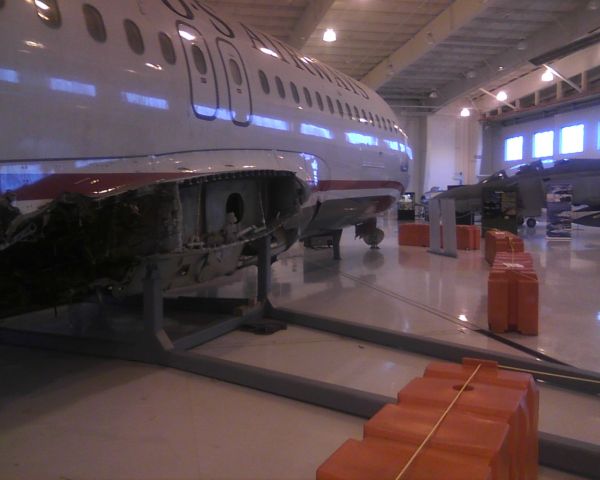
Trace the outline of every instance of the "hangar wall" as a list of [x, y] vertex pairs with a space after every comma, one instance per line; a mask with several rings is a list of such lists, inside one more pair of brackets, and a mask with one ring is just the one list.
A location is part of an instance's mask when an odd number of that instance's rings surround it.
[[447, 185], [455, 185], [460, 183], [462, 174], [462, 183], [476, 183], [479, 172], [481, 153], [481, 126], [475, 117], [462, 118], [455, 115], [438, 114], [428, 116], [426, 123], [426, 146], [425, 169], [423, 187], [425, 192], [435, 186], [445, 189]]
[[[555, 114], [546, 118], [530, 121], [524, 121], [504, 126], [497, 124], [491, 124], [484, 126], [484, 145], [483, 158], [491, 161], [490, 170], [484, 173], [491, 173], [498, 170], [508, 168], [523, 163], [527, 163], [540, 158], [600, 158], [600, 105], [593, 107]], [[562, 128], [583, 123], [584, 130], [583, 149], [580, 153], [561, 154], [560, 133]], [[535, 133], [549, 131], [554, 131], [553, 156], [535, 158], [533, 152], [533, 137]], [[521, 160], [505, 161], [505, 139], [523, 135], [523, 155]]]

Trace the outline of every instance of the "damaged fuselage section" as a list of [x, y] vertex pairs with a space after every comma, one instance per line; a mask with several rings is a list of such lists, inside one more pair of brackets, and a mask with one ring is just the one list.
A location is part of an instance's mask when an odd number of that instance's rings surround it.
[[156, 264], [164, 290], [203, 282], [257, 262], [257, 241], [269, 236], [274, 255], [287, 249], [298, 237], [303, 226], [301, 207], [308, 197], [309, 189], [292, 172], [264, 170], [199, 176], [153, 184], [100, 197], [91, 197], [67, 192], [34, 213], [22, 215], [7, 201], [0, 208], [0, 314], [26, 309], [33, 309], [76, 301], [98, 290], [120, 297], [141, 293], [148, 264]]

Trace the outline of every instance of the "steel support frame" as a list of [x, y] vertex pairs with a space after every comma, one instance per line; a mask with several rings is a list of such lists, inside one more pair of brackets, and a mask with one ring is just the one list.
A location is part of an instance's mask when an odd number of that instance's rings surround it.
[[[504, 365], [538, 371], [536, 378], [555, 383], [563, 387], [595, 394], [600, 391], [599, 386], [566, 378], [550, 376], [556, 374], [592, 380], [600, 379], [598, 373], [541, 362], [532, 362], [522, 358], [449, 343], [418, 336], [274, 307], [269, 303], [267, 295], [270, 278], [270, 241], [266, 240], [259, 250], [258, 287], [258, 304], [253, 307], [239, 307], [239, 301], [221, 300], [218, 309], [238, 305], [238, 316], [218, 322], [180, 339], [172, 341], [164, 330], [163, 313], [164, 302], [155, 269], [149, 268], [144, 290], [144, 318], [145, 328], [141, 341], [132, 344], [86, 338], [0, 328], [0, 342], [28, 346], [55, 349], [67, 352], [125, 359], [162, 365], [274, 394], [364, 418], [370, 418], [386, 404], [397, 402], [394, 398], [311, 379], [238, 363], [192, 352], [186, 350], [231, 331], [245, 323], [265, 316], [292, 324], [337, 334], [388, 347], [457, 362], [466, 356], [495, 360]], [[546, 433], [539, 432], [540, 464], [590, 478], [600, 478], [600, 446]], [[193, 298], [179, 300], [179, 305], [190, 310], [206, 306], [206, 300]]]

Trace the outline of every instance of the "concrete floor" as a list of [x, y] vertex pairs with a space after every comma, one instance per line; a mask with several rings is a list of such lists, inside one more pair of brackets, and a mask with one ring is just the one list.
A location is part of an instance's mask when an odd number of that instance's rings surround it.
[[[317, 467], [347, 438], [361, 438], [362, 419], [174, 370], [142, 364], [2, 346], [0, 356], [0, 479], [313, 479]], [[274, 267], [271, 299], [276, 305], [510, 353], [520, 353], [470, 330], [469, 326], [486, 326], [486, 284], [488, 268], [480, 251], [460, 252], [458, 259], [435, 256], [418, 247], [397, 247], [397, 225], [386, 218], [380, 220], [388, 235], [380, 250], [371, 251], [347, 229], [342, 240], [342, 261], [333, 261], [329, 250], [313, 251], [295, 245]], [[202, 353], [386, 395], [393, 396], [411, 379], [420, 375], [431, 359], [297, 327], [290, 327], [269, 337], [237, 331], [196, 349]], [[600, 371], [600, 299], [597, 286], [600, 279], [600, 230], [589, 228], [575, 230], [572, 242], [548, 244], [543, 237], [543, 227], [525, 233], [526, 249], [533, 253], [541, 287], [541, 334], [537, 337], [508, 336], [514, 340], [579, 367]], [[541, 385], [540, 430], [600, 444], [600, 398]], [[252, 296], [256, 287], [251, 269], [211, 284], [198, 295]], [[542, 468], [539, 479], [574, 479], [578, 477]]]

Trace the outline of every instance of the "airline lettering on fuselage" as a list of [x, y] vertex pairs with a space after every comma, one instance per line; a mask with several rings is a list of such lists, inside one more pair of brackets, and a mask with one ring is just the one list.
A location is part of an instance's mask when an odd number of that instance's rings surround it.
[[[163, 4], [173, 12], [178, 15], [189, 20], [193, 20], [195, 17], [193, 10], [203, 10], [210, 18], [210, 22], [219, 33], [231, 39], [235, 38], [235, 34], [232, 28], [224, 21], [220, 18], [211, 10], [197, 0], [190, 0], [189, 2], [185, 0], [162, 0]], [[174, 2], [177, 6], [173, 6]]]

